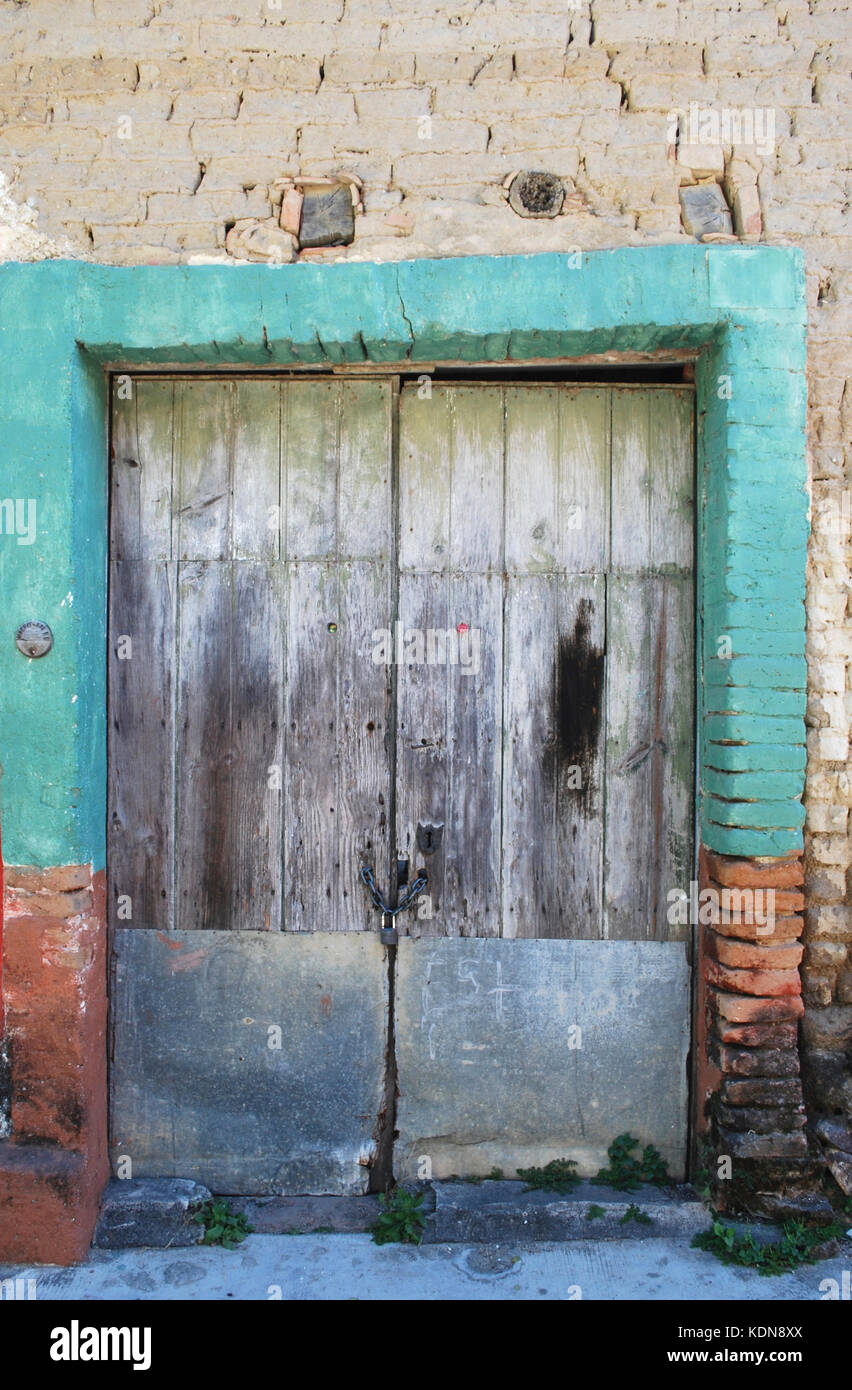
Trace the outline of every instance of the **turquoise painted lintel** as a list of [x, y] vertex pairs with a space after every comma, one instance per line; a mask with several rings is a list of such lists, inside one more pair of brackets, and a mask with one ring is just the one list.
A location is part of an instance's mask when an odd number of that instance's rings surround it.
[[[42, 616], [55, 629], [55, 650], [41, 662], [24, 662], [9, 639], [0, 645], [0, 751], [4, 856], [11, 863], [105, 862], [106, 365], [209, 364], [275, 365], [448, 360], [522, 360], [596, 353], [686, 348], [697, 354], [699, 525], [697, 568], [699, 613], [716, 631], [753, 630], [736, 676], [758, 696], [737, 702], [736, 713], [708, 713], [699, 688], [701, 766], [724, 768], [728, 752], [741, 773], [787, 769], [799, 781], [789, 795], [786, 825], [779, 828], [779, 797], [773, 788], [750, 802], [749, 824], [719, 824], [715, 797], [701, 794], [701, 838], [720, 853], [774, 854], [801, 847], [798, 813], [804, 755], [804, 722], [790, 711], [791, 681], [804, 689], [802, 604], [806, 538], [802, 501], [806, 478], [803, 423], [805, 340], [804, 270], [800, 252], [786, 248], [679, 245], [581, 253], [328, 265], [121, 268], [63, 261], [0, 266], [0, 498], [35, 498], [40, 527], [32, 546], [0, 534], [0, 575], [9, 623]], [[749, 490], [760, 488], [761, 516], [747, 512]], [[760, 637], [769, 630], [786, 634], [782, 647]], [[702, 626], [696, 645], [713, 653]]]

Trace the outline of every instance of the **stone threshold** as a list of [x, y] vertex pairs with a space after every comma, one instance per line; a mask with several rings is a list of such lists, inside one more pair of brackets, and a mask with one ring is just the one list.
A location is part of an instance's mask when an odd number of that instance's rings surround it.
[[[691, 1188], [681, 1185], [661, 1189], [645, 1186], [636, 1193], [622, 1193], [584, 1181], [566, 1196], [547, 1191], [525, 1191], [525, 1183], [515, 1180], [484, 1180], [480, 1182], [449, 1181], [405, 1185], [423, 1192], [426, 1221], [423, 1244], [487, 1242], [523, 1239], [537, 1241], [642, 1238], [675, 1234], [690, 1237], [708, 1225], [708, 1212]], [[206, 1186], [181, 1179], [144, 1179], [132, 1181], [111, 1181], [104, 1195], [94, 1243], [97, 1248], [163, 1247], [198, 1244], [202, 1232], [192, 1216], [211, 1195]], [[255, 1233], [288, 1235], [367, 1233], [380, 1212], [378, 1195], [356, 1196], [229, 1197], [231, 1209], [245, 1214]], [[622, 1221], [632, 1204], [647, 1214], [651, 1221]], [[602, 1214], [588, 1215], [592, 1207], [600, 1208]]]
[[[426, 1223], [422, 1244], [475, 1244], [482, 1243], [679, 1238], [687, 1242], [710, 1225], [711, 1213], [687, 1183], [659, 1188], [644, 1184], [637, 1192], [620, 1192], [584, 1179], [569, 1194], [527, 1189], [521, 1180], [487, 1180], [477, 1181], [452, 1180], [402, 1184], [408, 1191], [422, 1191]], [[111, 1180], [104, 1193], [93, 1246], [101, 1249], [169, 1248], [199, 1244], [203, 1233], [193, 1216], [212, 1195], [208, 1188], [190, 1179], [147, 1178], [129, 1181]], [[232, 1211], [245, 1214], [254, 1234], [292, 1236], [318, 1234], [368, 1234], [380, 1212], [379, 1195], [366, 1195], [228, 1196]], [[772, 1198], [775, 1209], [763, 1219], [722, 1216], [740, 1234], [750, 1229], [760, 1242], [779, 1240], [784, 1220], [801, 1219], [821, 1225], [837, 1217], [825, 1199], [812, 1194]], [[625, 1219], [630, 1208], [639, 1208], [650, 1220]]]

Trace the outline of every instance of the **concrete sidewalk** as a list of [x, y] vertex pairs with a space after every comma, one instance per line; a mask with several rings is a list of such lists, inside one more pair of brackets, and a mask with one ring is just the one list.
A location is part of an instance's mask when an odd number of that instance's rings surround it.
[[[378, 1247], [364, 1234], [276, 1236], [252, 1234], [233, 1252], [199, 1246], [175, 1249], [93, 1250], [86, 1263], [75, 1268], [0, 1266], [0, 1279], [33, 1280], [37, 1300], [264, 1300], [279, 1297], [285, 1300], [558, 1300], [573, 1299], [618, 1301], [641, 1300], [822, 1300], [832, 1291], [831, 1279], [849, 1298], [852, 1240], [843, 1239], [838, 1256], [781, 1277], [766, 1278], [750, 1270], [723, 1266], [714, 1256], [692, 1249], [683, 1237], [662, 1236], [655, 1239], [596, 1240]], [[17, 1287], [26, 1298], [27, 1285]]]

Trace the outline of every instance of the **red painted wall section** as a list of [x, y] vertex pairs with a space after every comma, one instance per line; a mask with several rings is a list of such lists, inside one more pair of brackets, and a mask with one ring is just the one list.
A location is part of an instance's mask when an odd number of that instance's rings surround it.
[[5, 1016], [3, 982], [3, 935], [5, 911], [4, 906], [4, 868], [2, 858], [2, 842], [0, 838], [0, 1048], [3, 1044], [5, 1039]]
[[2, 995], [11, 1072], [11, 1138], [0, 1144], [0, 1261], [69, 1263], [84, 1258], [92, 1239], [101, 1192], [108, 1177], [107, 1138], [107, 997], [105, 875], [84, 864], [43, 870], [5, 866]]

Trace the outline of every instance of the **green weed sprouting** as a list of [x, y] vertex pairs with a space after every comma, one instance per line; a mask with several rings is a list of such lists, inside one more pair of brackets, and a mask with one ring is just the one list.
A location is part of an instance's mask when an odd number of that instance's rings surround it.
[[773, 1276], [791, 1272], [803, 1264], [816, 1264], [819, 1256], [814, 1253], [815, 1248], [843, 1233], [843, 1227], [838, 1224], [820, 1227], [807, 1227], [802, 1221], [789, 1221], [783, 1225], [781, 1240], [769, 1243], [758, 1243], [749, 1228], [743, 1235], [738, 1235], [734, 1227], [726, 1226], [720, 1217], [716, 1217], [707, 1231], [700, 1233], [693, 1238], [690, 1246], [712, 1253], [724, 1264], [755, 1268], [760, 1275]]
[[562, 1158], [553, 1160], [543, 1167], [534, 1167], [517, 1170], [518, 1175], [527, 1185], [524, 1191], [539, 1190], [549, 1190], [561, 1194], [565, 1194], [573, 1190], [580, 1180], [575, 1171], [577, 1165], [575, 1161]]
[[648, 1225], [652, 1225], [652, 1219], [648, 1214], [634, 1203], [630, 1203], [626, 1211], [619, 1219], [619, 1224], [627, 1224], [631, 1222], [635, 1222], [639, 1224]]
[[598, 1171], [594, 1181], [622, 1191], [636, 1191], [642, 1182], [662, 1186], [671, 1180], [666, 1163], [654, 1146], [648, 1145], [643, 1149], [641, 1159], [634, 1157], [632, 1151], [638, 1147], [639, 1141], [627, 1132], [616, 1138], [608, 1148], [609, 1166]]
[[395, 1242], [420, 1245], [425, 1224], [425, 1214], [421, 1211], [423, 1192], [412, 1193], [398, 1187], [392, 1194], [382, 1193], [379, 1198], [380, 1214], [371, 1229], [373, 1241], [378, 1245]]
[[244, 1214], [233, 1212], [227, 1200], [223, 1198], [218, 1198], [204, 1204], [192, 1219], [206, 1228], [201, 1243], [205, 1245], [219, 1245], [228, 1250], [234, 1250], [253, 1229], [248, 1223]]

